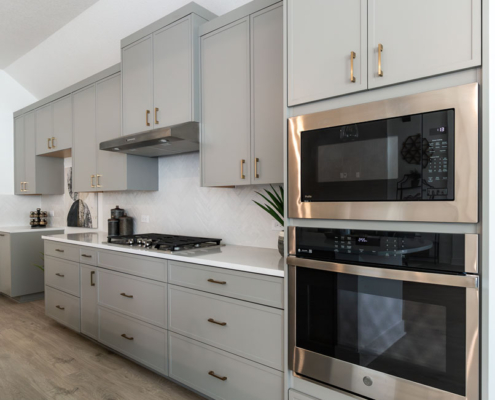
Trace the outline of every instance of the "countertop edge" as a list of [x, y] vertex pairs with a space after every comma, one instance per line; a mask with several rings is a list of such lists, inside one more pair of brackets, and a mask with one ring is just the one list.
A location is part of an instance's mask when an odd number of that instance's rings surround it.
[[113, 251], [135, 255], [142, 256], [165, 259], [173, 261], [178, 261], [193, 264], [203, 265], [213, 267], [257, 274], [281, 278], [285, 276], [284, 271], [246, 265], [202, 259], [196, 261], [188, 257], [184, 257], [176, 254], [156, 253], [149, 253], [145, 251], [135, 250], [136, 249], [129, 250], [125, 248], [117, 248], [113, 246], [109, 246], [104, 244], [99, 244], [83, 242], [49, 236], [42, 236], [42, 240], [47, 240], [70, 244], [72, 245], [89, 247], [102, 249], [103, 250]]

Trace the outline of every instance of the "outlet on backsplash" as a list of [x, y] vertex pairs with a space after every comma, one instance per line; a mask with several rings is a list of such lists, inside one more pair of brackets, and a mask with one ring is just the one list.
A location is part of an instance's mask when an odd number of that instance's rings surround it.
[[284, 229], [282, 225], [277, 221], [273, 220], [275, 221], [272, 221], [272, 230], [276, 231], [280, 231]]
[[141, 218], [141, 222], [144, 223], [148, 223], [150, 222], [149, 215], [142, 215]]

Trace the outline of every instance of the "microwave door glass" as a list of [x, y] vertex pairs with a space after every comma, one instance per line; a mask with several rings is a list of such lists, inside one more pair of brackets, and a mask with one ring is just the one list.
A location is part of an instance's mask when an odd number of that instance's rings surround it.
[[432, 113], [412, 115], [304, 132], [301, 133], [301, 175], [302, 201], [320, 202], [337, 201], [412, 201], [453, 199], [452, 168], [454, 110], [449, 110]]

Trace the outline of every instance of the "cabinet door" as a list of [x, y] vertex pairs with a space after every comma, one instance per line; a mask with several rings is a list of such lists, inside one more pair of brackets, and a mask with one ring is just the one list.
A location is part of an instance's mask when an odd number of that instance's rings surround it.
[[14, 155], [15, 159], [14, 164], [14, 186], [15, 194], [24, 194], [24, 182], [26, 181], [25, 166], [25, 137], [24, 135], [25, 115], [18, 117], [14, 120]]
[[90, 192], [96, 190], [96, 143], [95, 120], [95, 85], [91, 85], [73, 94], [73, 124], [74, 136], [73, 134], [74, 148], [72, 153], [73, 159], [72, 189], [76, 192]]
[[52, 143], [53, 131], [53, 106], [51, 103], [40, 108], [35, 111], [36, 133], [36, 153], [37, 155], [49, 153], [53, 151], [51, 141]]
[[109, 78], [96, 83], [96, 140], [97, 162], [97, 181], [99, 186], [98, 190], [106, 191], [111, 190], [127, 190], [127, 155], [99, 150], [99, 144], [104, 141], [110, 140], [121, 136], [121, 75], [117, 74]]
[[228, 25], [201, 38], [202, 132], [201, 147], [203, 186], [250, 185], [250, 55], [249, 16]]
[[[288, 105], [291, 106], [350, 93], [367, 89], [367, 32], [366, 28], [367, 0], [288, 0]], [[355, 81], [351, 81], [351, 61], [353, 65], [353, 74]], [[355, 52], [355, 58], [351, 58], [351, 52]]]
[[154, 33], [153, 41], [154, 103], [154, 124], [155, 128], [187, 122], [192, 120], [192, 53], [192, 38], [191, 15]]
[[81, 333], [82, 333], [98, 341], [98, 312], [97, 308], [98, 304], [98, 296], [97, 292], [98, 278], [97, 268], [81, 264], [80, 266], [81, 296]]
[[7, 233], [0, 232], [0, 292], [6, 294], [10, 296], [11, 294], [11, 254], [10, 239], [10, 235]]
[[152, 36], [150, 35], [143, 39], [132, 44], [122, 49], [122, 91], [123, 99], [122, 103], [123, 111], [123, 134], [126, 135], [153, 129], [153, 89]]
[[36, 145], [35, 114], [32, 112], [25, 115], [24, 128], [24, 139], [25, 141], [24, 146], [25, 168], [25, 184], [24, 186], [25, 190], [24, 194], [33, 194], [37, 193], [36, 190]]
[[52, 146], [55, 151], [72, 148], [72, 102], [71, 95], [68, 95], [54, 102], [53, 103], [53, 135]]
[[[368, 61], [369, 87], [373, 88], [481, 65], [481, 0], [438, 0], [434, 1], [420, 0], [411, 2], [392, 0], [369, 0], [368, 29]], [[382, 77], [378, 73], [378, 46], [383, 45], [381, 56]]]
[[251, 182], [255, 184], [279, 183], [283, 181], [283, 76], [281, 72], [283, 68], [283, 7], [280, 3], [272, 7], [267, 8], [251, 16], [251, 83], [252, 87], [251, 96], [251, 122], [252, 136], [251, 140], [253, 165], [251, 173]]

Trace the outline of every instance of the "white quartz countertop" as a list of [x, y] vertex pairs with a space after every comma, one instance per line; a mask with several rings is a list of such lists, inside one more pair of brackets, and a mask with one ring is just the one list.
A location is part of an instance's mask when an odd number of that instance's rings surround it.
[[14, 233], [35, 232], [45, 232], [60, 231], [64, 232], [64, 228], [49, 227], [45, 228], [31, 228], [31, 226], [16, 226], [12, 227], [0, 227], [0, 232], [10, 233]]
[[43, 237], [43, 239], [65, 243], [133, 254], [198, 264], [221, 268], [261, 274], [280, 277], [284, 277], [284, 261], [277, 249], [270, 249], [253, 247], [230, 245], [207, 249], [199, 249], [183, 251], [171, 254], [151, 249], [145, 249], [133, 246], [126, 246], [107, 243], [107, 234], [103, 232], [97, 232], [93, 233], [83, 233], [48, 235]]

